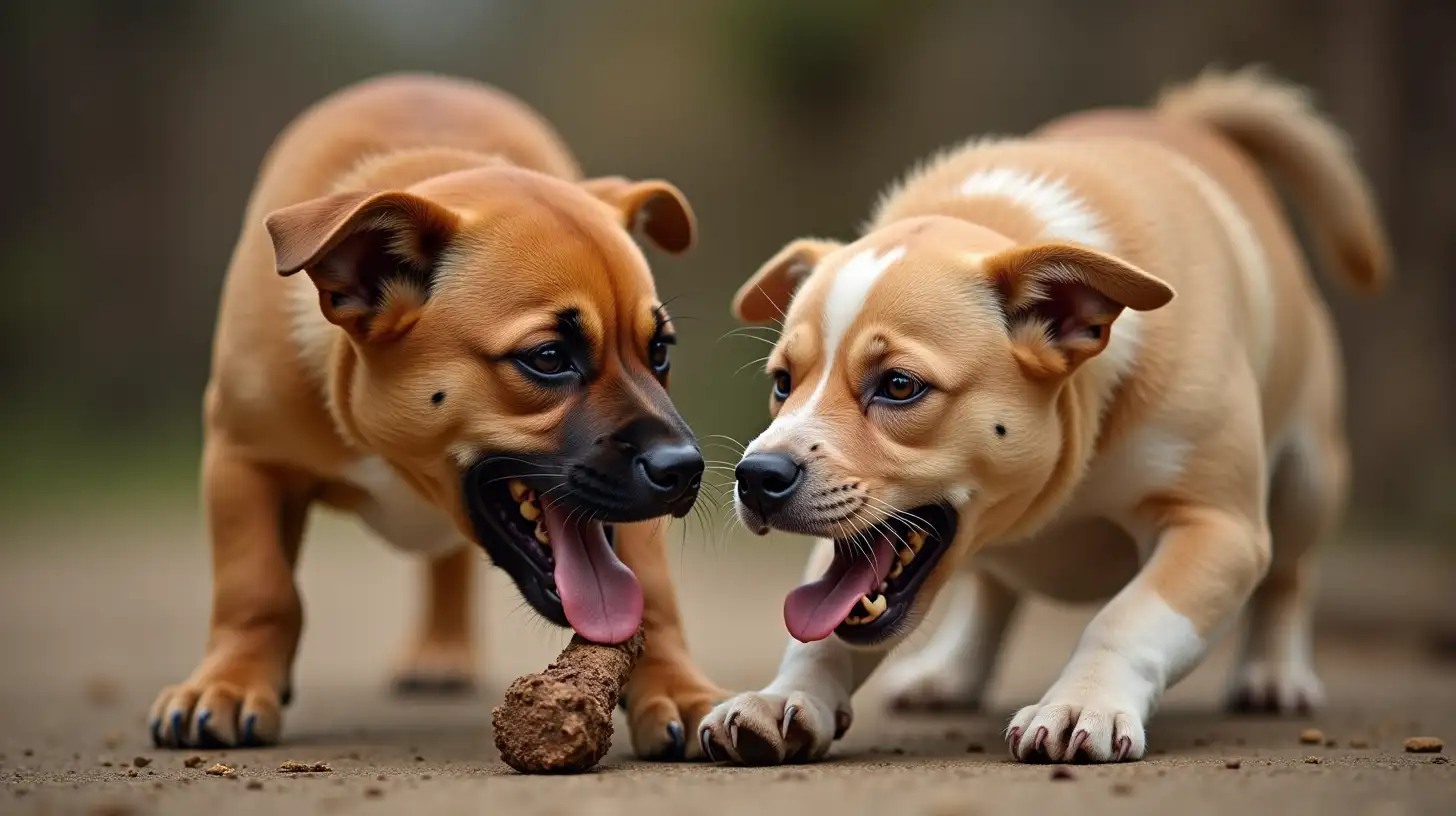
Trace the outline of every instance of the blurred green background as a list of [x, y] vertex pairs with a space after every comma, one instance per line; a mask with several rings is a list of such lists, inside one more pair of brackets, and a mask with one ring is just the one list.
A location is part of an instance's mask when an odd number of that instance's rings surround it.
[[556, 124], [590, 173], [668, 178], [687, 192], [702, 222], [701, 243], [682, 260], [653, 255], [661, 293], [673, 301], [683, 340], [675, 365], [675, 398], [699, 433], [749, 437], [765, 423], [766, 381], [748, 362], [764, 353], [756, 341], [729, 336], [728, 299], [741, 280], [787, 240], [802, 234], [850, 236], [883, 186], [924, 154], [977, 133], [1022, 131], [1065, 111], [1100, 104], [1138, 104], [1210, 64], [1261, 63], [1316, 90], [1320, 104], [1350, 131], [1378, 191], [1400, 261], [1394, 288], [1377, 301], [1357, 302], [1327, 284], [1349, 359], [1350, 425], [1357, 465], [1354, 523], [1387, 538], [1445, 540], [1456, 517], [1456, 363], [1453, 358], [1456, 257], [1456, 104], [1456, 4], [1446, 0], [990, 1], [876, 0], [531, 0], [309, 0], [254, 2], [60, 0], [0, 5], [0, 59], [6, 89], [5, 192], [0, 198], [0, 264], [7, 285], [0, 303], [0, 511], [10, 518], [79, 513], [146, 500], [193, 505], [200, 409], [219, 285], [258, 164], [273, 135], [305, 105], [347, 83], [390, 69], [424, 69], [482, 79], [523, 97]]

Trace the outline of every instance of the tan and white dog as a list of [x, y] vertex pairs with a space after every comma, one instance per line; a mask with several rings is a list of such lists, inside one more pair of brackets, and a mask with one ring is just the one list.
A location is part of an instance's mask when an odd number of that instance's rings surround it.
[[1265, 173], [1289, 186], [1333, 270], [1357, 290], [1373, 290], [1387, 277], [1390, 259], [1372, 199], [1339, 131], [1312, 111], [1301, 92], [1253, 73], [1210, 75], [1165, 94], [1153, 110], [1093, 111], [1054, 122], [1027, 138], [977, 141], [935, 158], [885, 194], [863, 236], [852, 243], [796, 240], [742, 287], [732, 307], [739, 319], [760, 324], [782, 317], [782, 332], [767, 366], [775, 380], [770, 427], [749, 445], [737, 469], [737, 513], [746, 526], [824, 536], [783, 611], [792, 638], [773, 683], [715, 707], [699, 732], [705, 750], [720, 760], [766, 763], [820, 758], [851, 721], [851, 696], [948, 583], [955, 597], [941, 630], [891, 679], [902, 706], [978, 705], [1019, 597], [1034, 592], [1069, 601], [1110, 599], [1093, 619], [1059, 678], [1037, 703], [1017, 711], [1006, 732], [1017, 759], [1120, 761], [1144, 756], [1146, 723], [1166, 689], [1190, 671], [1249, 601], [1248, 631], [1231, 695], [1240, 705], [1288, 712], [1319, 703], [1322, 690], [1310, 663], [1310, 550], [1336, 524], [1348, 485], [1341, 368], [1335, 332]]
[[442, 77], [394, 74], [334, 93], [299, 116], [272, 145], [250, 201], [224, 286], [206, 397], [202, 485], [212, 544], [214, 596], [206, 656], [185, 683], [164, 690], [151, 709], [151, 733], [159, 746], [250, 745], [277, 742], [302, 625], [302, 604], [293, 574], [310, 506], [322, 504], [352, 512], [390, 544], [428, 556], [426, 617], [399, 676], [403, 688], [461, 685], [472, 678], [470, 595], [474, 543], [482, 546], [538, 613], [593, 640], [618, 643], [646, 625], [647, 650], [627, 689], [634, 748], [644, 757], [693, 756], [699, 745], [684, 737], [721, 694], [690, 663], [666, 563], [663, 517], [685, 515], [696, 500], [704, 464], [696, 440], [666, 395], [673, 333], [645, 258], [628, 231], [640, 221], [649, 240], [675, 254], [694, 240], [694, 216], [680, 191], [663, 181], [582, 180], [575, 161], [549, 125], [519, 101], [483, 85]]

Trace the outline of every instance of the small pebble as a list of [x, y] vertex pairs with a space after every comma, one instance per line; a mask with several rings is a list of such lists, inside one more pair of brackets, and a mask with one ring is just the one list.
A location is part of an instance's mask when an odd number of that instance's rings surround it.
[[1358, 738], [1349, 740], [1349, 747], [1353, 749], [1364, 749], [1369, 748], [1370, 744], [1367, 740]]
[[1314, 728], [1310, 728], [1302, 731], [1299, 736], [1299, 741], [1304, 744], [1322, 744], [1325, 740], [1325, 735], [1321, 730]]
[[183, 760], [184, 767], [190, 769], [194, 769], [202, 766], [205, 762], [204, 758], [194, 755]]
[[144, 768], [152, 763], [152, 758], [141, 756], [136, 756], [133, 761], [133, 765], [137, 768]]
[[216, 763], [205, 770], [206, 775], [219, 776], [223, 776], [230, 772], [234, 772], [234, 769], [229, 766], [222, 763]]
[[127, 773], [126, 775], [130, 778], [134, 778], [138, 776], [138, 772], [134, 769], [128, 769]]
[[387, 780], [387, 776], [384, 774], [379, 774], [376, 778], [377, 781], [383, 782]]
[[385, 792], [380, 788], [371, 786], [364, 789], [364, 794], [366, 798], [382, 798]]
[[1242, 763], [1240, 759], [1229, 759], [1225, 761], [1224, 767], [1227, 769], [1231, 769], [1236, 770], [1241, 768]]
[[1430, 762], [1433, 764], [1440, 764], [1444, 765], [1449, 763], [1449, 758], [1443, 755], [1438, 755], [1431, 758]]
[[1054, 767], [1051, 773], [1051, 779], [1062, 781], [1076, 779], [1075, 775], [1068, 767], [1061, 765]]
[[967, 745], [965, 749], [967, 753], [985, 753], [985, 748], [983, 744], [976, 742], [972, 742]]
[[104, 761], [100, 763], [102, 767], [113, 767], [114, 763], [108, 760], [109, 761]]
[[280, 764], [278, 770], [284, 773], [294, 773], [331, 772], [332, 768], [327, 763], [321, 762], [317, 762], [310, 764], [289, 760]]
[[246, 785], [247, 790], [262, 790], [264, 787], [263, 781], [256, 780], [250, 780]]
[[413, 759], [417, 762], [424, 762], [425, 758], [424, 757], [420, 755], [416, 755]]
[[1322, 759], [1317, 756], [1306, 756], [1303, 761], [1307, 764], [1322, 764]]
[[1445, 745], [1441, 739], [1434, 737], [1410, 737], [1405, 740], [1404, 745], [1405, 751], [1411, 753], [1440, 753]]

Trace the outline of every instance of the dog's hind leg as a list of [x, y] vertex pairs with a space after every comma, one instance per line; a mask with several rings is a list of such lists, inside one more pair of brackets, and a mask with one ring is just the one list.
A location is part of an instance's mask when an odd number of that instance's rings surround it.
[[1269, 514], [1273, 554], [1270, 570], [1250, 601], [1241, 655], [1229, 686], [1228, 705], [1236, 711], [1306, 713], [1323, 703], [1323, 690], [1312, 664], [1311, 650], [1314, 547], [1335, 528], [1347, 488], [1348, 458], [1343, 440], [1336, 437], [1317, 442], [1308, 436], [1297, 436], [1276, 463], [1271, 487]]
[[469, 693], [474, 690], [476, 677], [471, 621], [471, 609], [474, 563], [480, 556], [474, 547], [464, 546], [452, 553], [434, 558], [423, 565], [424, 607], [419, 630], [414, 637], [394, 678], [395, 693], [413, 695], [448, 695]]
[[889, 704], [893, 709], [905, 711], [978, 710], [995, 667], [1005, 633], [1012, 619], [1019, 600], [1018, 594], [998, 579], [979, 571], [965, 571], [952, 577], [950, 607], [927, 645], [918, 652], [889, 668], [887, 682]]

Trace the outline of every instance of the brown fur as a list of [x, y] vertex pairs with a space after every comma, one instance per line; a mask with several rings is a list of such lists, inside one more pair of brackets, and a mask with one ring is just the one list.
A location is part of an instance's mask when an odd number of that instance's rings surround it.
[[[588, 398], [585, 409], [609, 417], [658, 411], [633, 383], [656, 325], [657, 300], [649, 267], [627, 230], [643, 219], [647, 237], [674, 254], [689, 248], [694, 234], [693, 214], [682, 194], [665, 181], [581, 180], [577, 163], [547, 123], [518, 101], [483, 85], [441, 77], [398, 75], [363, 82], [323, 99], [292, 122], [267, 153], [224, 284], [205, 403], [204, 493], [213, 548], [214, 601], [207, 655], [186, 683], [164, 690], [152, 710], [165, 741], [194, 742], [200, 734], [193, 713], [211, 712], [210, 730], [225, 742], [238, 742], [249, 716], [253, 741], [275, 741], [303, 619], [293, 571], [309, 506], [319, 502], [355, 512], [396, 544], [424, 548], [440, 558], [427, 570], [425, 622], [401, 675], [471, 676], [470, 573], [473, 558], [458, 548], [475, 536], [460, 499], [460, 468], [478, 452], [548, 450], [571, 407], [529, 384], [502, 356], [548, 334], [557, 308], [579, 308], [584, 331], [603, 354], [600, 388], [632, 398]], [[668, 723], [694, 723], [717, 692], [690, 663], [665, 562], [663, 525], [648, 523], [620, 527], [618, 552], [643, 583], [649, 649], [630, 691], [634, 745], [647, 756], [670, 750]], [[418, 516], [440, 515], [442, 541], [414, 541], [397, 510], [419, 504]]]

